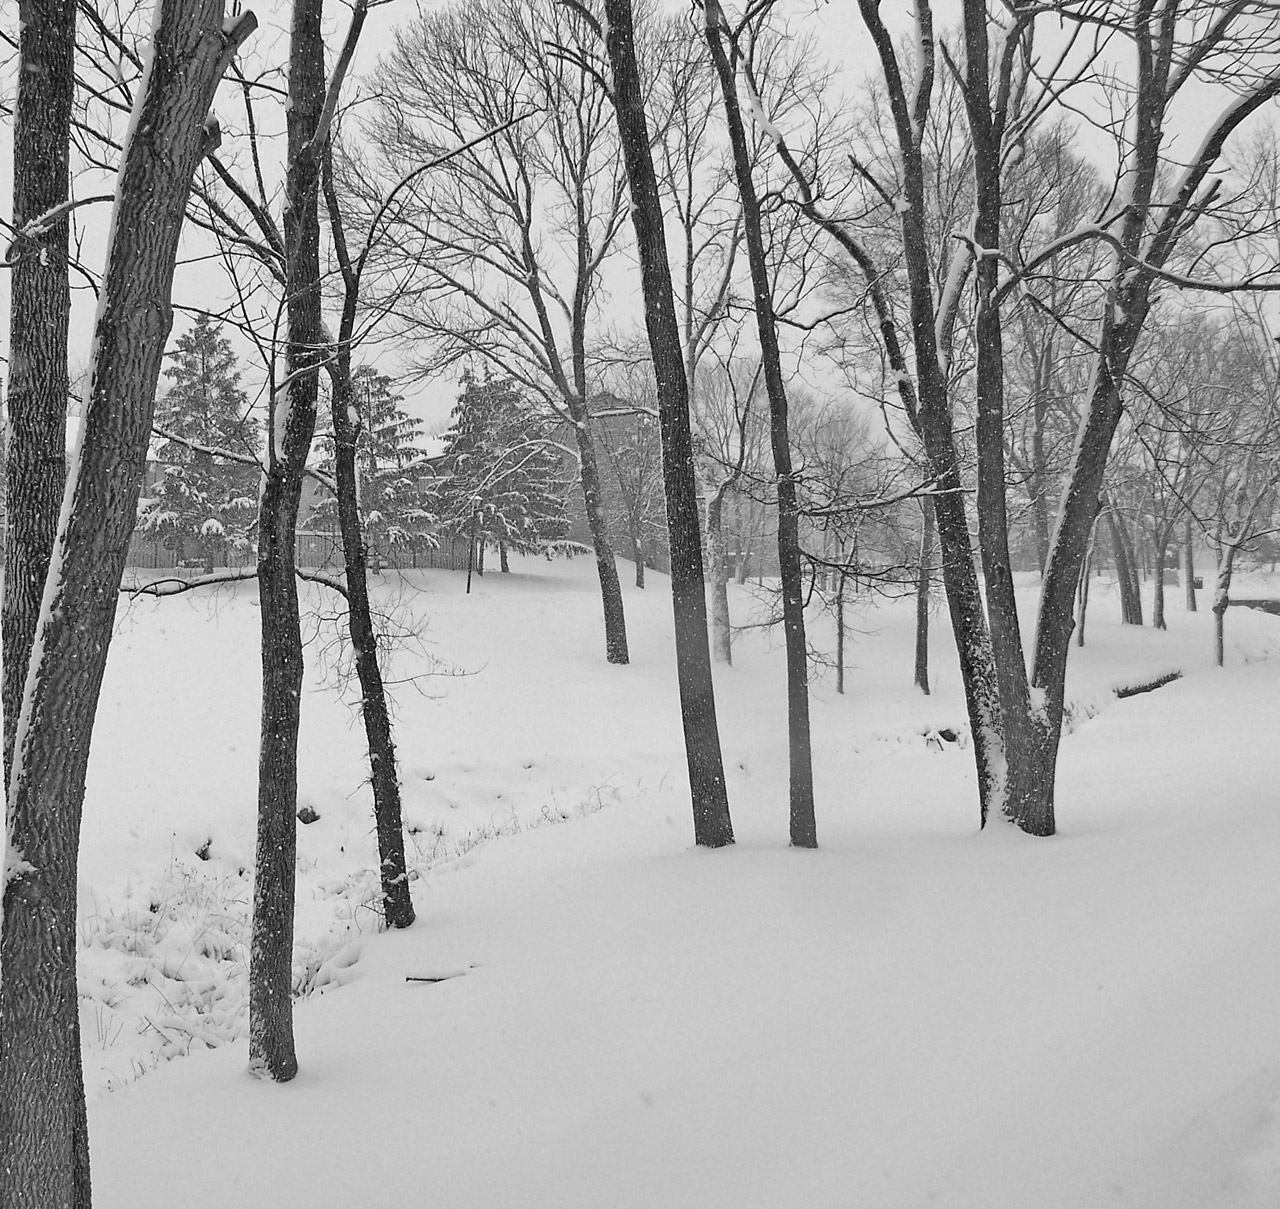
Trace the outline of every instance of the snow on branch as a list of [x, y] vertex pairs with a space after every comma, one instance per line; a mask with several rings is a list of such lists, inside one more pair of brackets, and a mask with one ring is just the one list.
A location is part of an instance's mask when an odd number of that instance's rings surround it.
[[152, 423], [152, 433], [193, 452], [205, 454], [228, 461], [261, 469], [262, 465], [259, 459], [251, 455], [230, 450], [223, 447], [209, 445], [192, 440], [174, 432], [161, 425]]
[[14, 228], [14, 236], [0, 261], [0, 267], [12, 267], [21, 257], [20, 245], [26, 241], [34, 241], [45, 235], [60, 218], [74, 210], [89, 205], [115, 201], [115, 194], [106, 194], [80, 199], [67, 200], [52, 207], [29, 221], [20, 228]]
[[227, 570], [190, 578], [178, 577], [166, 577], [142, 584], [132, 585], [121, 584], [119, 591], [132, 597], [143, 595], [162, 597], [177, 595], [200, 587], [253, 580], [257, 578], [256, 566]]
[[[204, 587], [255, 580], [258, 574], [256, 566], [221, 571], [210, 574], [187, 578], [178, 576], [161, 578], [142, 584], [129, 585], [121, 584], [119, 591], [132, 597], [143, 595], [158, 597], [173, 596]], [[335, 590], [345, 599], [349, 599], [346, 584], [334, 577], [318, 572], [295, 567], [295, 573], [300, 580], [317, 583]]]

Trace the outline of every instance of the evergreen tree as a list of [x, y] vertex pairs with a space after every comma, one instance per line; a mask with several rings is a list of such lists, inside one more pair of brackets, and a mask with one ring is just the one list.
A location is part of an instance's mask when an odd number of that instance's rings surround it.
[[165, 374], [172, 385], [156, 406], [155, 427], [173, 438], [160, 438], [156, 455], [162, 469], [158, 481], [139, 505], [138, 530], [163, 537], [182, 563], [189, 548], [199, 552], [205, 572], [211, 572], [226, 540], [241, 542], [256, 515], [259, 469], [218, 455], [223, 450], [239, 457], [259, 455], [259, 423], [251, 416], [232, 347], [209, 317], [202, 315], [178, 341]]
[[560, 452], [549, 438], [547, 423], [531, 411], [512, 379], [478, 379], [469, 372], [462, 378], [462, 391], [454, 409], [452, 426], [445, 436], [445, 450], [442, 462], [443, 477], [436, 488], [441, 527], [459, 534], [478, 534], [481, 552], [485, 545], [495, 545], [503, 552], [548, 553], [567, 536], [568, 526], [564, 505], [569, 483]]
[[[419, 484], [426, 456], [419, 444], [423, 424], [403, 410], [403, 397], [393, 393], [391, 380], [366, 364], [353, 371], [352, 381], [358, 414], [357, 450], [360, 506], [372, 565], [376, 571], [382, 559], [394, 556], [397, 547], [434, 534], [435, 517]], [[337, 525], [337, 503], [331, 496], [318, 503], [313, 515]], [[321, 469], [330, 474], [334, 463], [332, 434], [323, 437]]]

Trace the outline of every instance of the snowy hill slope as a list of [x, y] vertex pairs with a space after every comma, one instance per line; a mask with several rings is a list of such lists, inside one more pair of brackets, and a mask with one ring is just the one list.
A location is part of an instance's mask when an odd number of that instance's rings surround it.
[[[251, 587], [210, 601], [137, 602], [120, 625], [95, 742], [82, 856], [82, 997], [96, 1198], [98, 1206], [359, 1206], [376, 1204], [691, 1209], [806, 1206], [1254, 1208], [1280, 1203], [1280, 1039], [1272, 1023], [1280, 985], [1280, 814], [1277, 809], [1280, 620], [1238, 609], [1229, 616], [1230, 669], [1210, 669], [1209, 616], [1171, 612], [1169, 634], [1122, 629], [1098, 591], [1069, 692], [1079, 725], [1062, 747], [1058, 838], [1039, 842], [996, 828], [977, 834], [970, 752], [925, 736], [965, 717], [943, 619], [934, 628], [935, 695], [910, 688], [910, 601], [867, 609], [843, 700], [824, 679], [813, 690], [820, 851], [787, 849], [782, 657], [760, 630], [741, 636], [734, 667], [718, 673], [719, 707], [738, 845], [712, 853], [691, 848], [664, 581], [627, 595], [634, 665], [605, 666], [590, 565], [526, 562], [463, 597], [459, 576], [426, 575], [401, 603], [426, 623], [432, 657], [467, 673], [400, 688], [398, 741], [416, 864], [419, 923], [402, 935], [375, 934], [372, 824], [357, 722], [314, 667], [304, 714], [301, 796], [321, 817], [301, 830], [299, 939], [297, 1028], [302, 1074], [287, 1087], [258, 1084], [245, 1073], [242, 952], [256, 765], [256, 608]], [[1177, 667], [1185, 678], [1154, 693], [1117, 702], [1110, 688]], [[396, 664], [403, 677], [423, 666], [409, 651]]]

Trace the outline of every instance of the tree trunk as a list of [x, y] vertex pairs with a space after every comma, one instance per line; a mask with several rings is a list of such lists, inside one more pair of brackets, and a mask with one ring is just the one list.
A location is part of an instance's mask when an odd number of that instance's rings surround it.
[[645, 589], [645, 557], [641, 539], [637, 536], [633, 536], [632, 542], [635, 573], [635, 586], [639, 589]]
[[322, 0], [295, 0], [291, 31], [287, 111], [288, 157], [284, 219], [287, 326], [286, 386], [273, 398], [266, 473], [260, 499], [258, 572], [262, 639], [262, 715], [259, 764], [258, 819], [250, 973], [250, 1070], [257, 1076], [285, 1082], [297, 1073], [291, 1002], [296, 843], [297, 751], [303, 666], [295, 560], [296, 530], [303, 478], [316, 420], [319, 369], [325, 341], [321, 317], [318, 202], [322, 148], [313, 145], [325, 94]]
[[1164, 576], [1169, 537], [1169, 527], [1157, 528], [1153, 542], [1153, 562], [1154, 570], [1152, 627], [1163, 631], [1167, 629], [1164, 612], [1165, 601]]
[[1090, 581], [1092, 566], [1092, 548], [1086, 552], [1085, 559], [1081, 569], [1077, 592], [1076, 625], [1076, 634], [1077, 646], [1083, 647], [1085, 643], [1085, 629], [1089, 599]]
[[[1032, 704], [1010, 555], [1006, 487], [1003, 327], [998, 297], [1000, 269], [996, 257], [981, 254], [974, 261], [975, 302], [974, 325], [977, 469], [976, 513], [991, 646], [997, 685], [1006, 767], [1005, 813], [1020, 829], [1035, 835], [1052, 835], [1055, 826], [1045, 806], [1044, 783], [1053, 776], [1032, 755], [1039, 750], [1045, 718]], [[984, 0], [964, 0], [965, 68], [975, 185], [974, 241], [981, 248], [999, 247], [1001, 240], [1003, 115], [997, 116], [991, 106], [989, 27]]]
[[[68, 485], [65, 516], [44, 590], [36, 660], [26, 680], [7, 809], [0, 1016], [0, 1202], [8, 1209], [87, 1208], [90, 1198], [76, 979], [76, 891], [78, 844], [91, 737], [148, 445], [155, 393], [172, 316], [170, 293], [184, 206], [206, 139], [204, 123], [217, 84], [234, 50], [255, 24], [249, 14], [223, 32], [222, 0], [161, 0], [153, 29], [152, 68], [138, 94], [126, 143], [94, 333], [94, 358], [80, 457]], [[26, 506], [22, 497], [10, 497], [11, 514]]]
[[[329, 369], [332, 385], [332, 419], [335, 442], [335, 482], [347, 588], [348, 627], [361, 688], [361, 706], [368, 746], [385, 920], [389, 927], [404, 928], [414, 923], [415, 915], [409, 890], [403, 835], [401, 795], [392, 730], [369, 598], [366, 565], [367, 547], [360, 506], [359, 445], [361, 412], [356, 403], [351, 366], [361, 278], [350, 257], [339, 199], [333, 180], [331, 144], [321, 160], [321, 182], [330, 221], [331, 236], [345, 287], [338, 340]], [[503, 569], [507, 571], [505, 543], [501, 548]], [[348, 40], [358, 37], [359, 28], [353, 28]], [[360, 9], [352, 19], [363, 21]]]
[[725, 547], [723, 523], [724, 491], [720, 489], [712, 492], [707, 504], [707, 555], [710, 573], [710, 589], [711, 643], [713, 660], [720, 663], [732, 665], [732, 637], [727, 588], [728, 566]]
[[935, 523], [932, 499], [921, 498], [922, 527], [917, 574], [914, 683], [916, 687], [926, 695], [930, 695], [928, 648], [930, 597]]
[[[500, 573], [509, 574], [510, 570], [507, 546], [505, 542], [499, 542]], [[639, 586], [643, 587], [643, 582]]]
[[385, 689], [378, 658], [378, 638], [374, 627], [368, 592], [364, 533], [356, 497], [356, 468], [358, 431], [350, 420], [352, 397], [349, 353], [338, 353], [344, 372], [337, 375], [332, 392], [335, 461], [334, 474], [344, 556], [348, 628], [361, 690], [361, 709], [368, 747], [385, 921], [390, 928], [406, 928], [416, 919], [409, 890], [404, 844], [401, 799], [395, 751]]
[[846, 634], [844, 604], [847, 573], [842, 567], [838, 573], [836, 592], [836, 643], [837, 677], [836, 692], [842, 696], [845, 692], [845, 656]]
[[[66, 475], [65, 450], [68, 385], [67, 350], [70, 301], [68, 277], [68, 217], [64, 215], [35, 235], [15, 235], [12, 248], [7, 455], [8, 526], [3, 599], [3, 769], [8, 784], [28, 662], [55, 537]], [[13, 225], [18, 230], [68, 200], [70, 115], [75, 86], [73, 67], [76, 5], [73, 0], [21, 0], [19, 7], [19, 56], [14, 136]]]
[[1186, 611], [1191, 612], [1197, 612], [1194, 557], [1191, 519], [1187, 518], [1184, 523], [1183, 552], [1184, 599]]
[[1122, 624], [1142, 625], [1140, 598], [1138, 594], [1136, 577], [1131, 559], [1130, 547], [1122, 518], [1112, 508], [1107, 507], [1105, 513], [1114, 556], [1120, 597]]
[[605, 627], [607, 662], [622, 665], [630, 663], [622, 594], [613, 551], [609, 536], [596, 451], [589, 430], [585, 403], [580, 399], [571, 403], [570, 410], [579, 457], [580, 477], [585, 513], [592, 541], [601, 593]]
[[751, 158], [740, 111], [734, 68], [724, 44], [725, 18], [717, 3], [705, 5], [705, 34], [718, 75], [726, 115], [743, 218], [743, 229], [752, 281], [754, 307], [770, 413], [770, 435], [776, 480], [779, 567], [780, 571], [787, 672], [790, 806], [790, 838], [793, 846], [817, 848], [813, 785], [803, 586], [796, 486], [792, 471], [787, 399], [782, 372], [760, 206], [752, 177]]
[[1225, 615], [1230, 603], [1229, 595], [1237, 547], [1232, 541], [1219, 545], [1219, 556], [1212, 608], [1214, 619], [1214, 649], [1216, 666], [1220, 667], [1224, 666], [1224, 641]]
[[657, 384], [664, 484], [671, 556], [671, 577], [678, 677], [696, 844], [714, 847], [734, 842], [723, 768], [707, 634], [705, 591], [689, 411], [689, 390], [671, 284], [660, 201], [653, 165], [635, 49], [630, 0], [606, 0], [607, 31], [606, 48], [614, 76], [614, 104], [632, 198], [631, 211], [640, 259], [646, 322]]

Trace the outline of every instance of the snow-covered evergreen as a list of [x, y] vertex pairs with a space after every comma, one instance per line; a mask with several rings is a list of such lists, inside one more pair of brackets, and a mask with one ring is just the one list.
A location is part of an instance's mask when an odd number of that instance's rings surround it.
[[564, 501], [570, 484], [563, 451], [550, 435], [548, 424], [534, 412], [511, 379], [479, 379], [467, 372], [448, 433], [436, 493], [442, 529], [462, 535], [473, 533], [476, 524], [482, 543], [524, 553], [550, 553], [569, 533]]
[[245, 542], [255, 515], [259, 470], [255, 463], [260, 446], [259, 426], [241, 384], [234, 351], [213, 320], [205, 314], [177, 341], [165, 374], [171, 385], [156, 406], [155, 425], [159, 439], [155, 449], [159, 472], [139, 503], [138, 530], [162, 538], [175, 549], [178, 561], [199, 557], [210, 572], [229, 543]]

